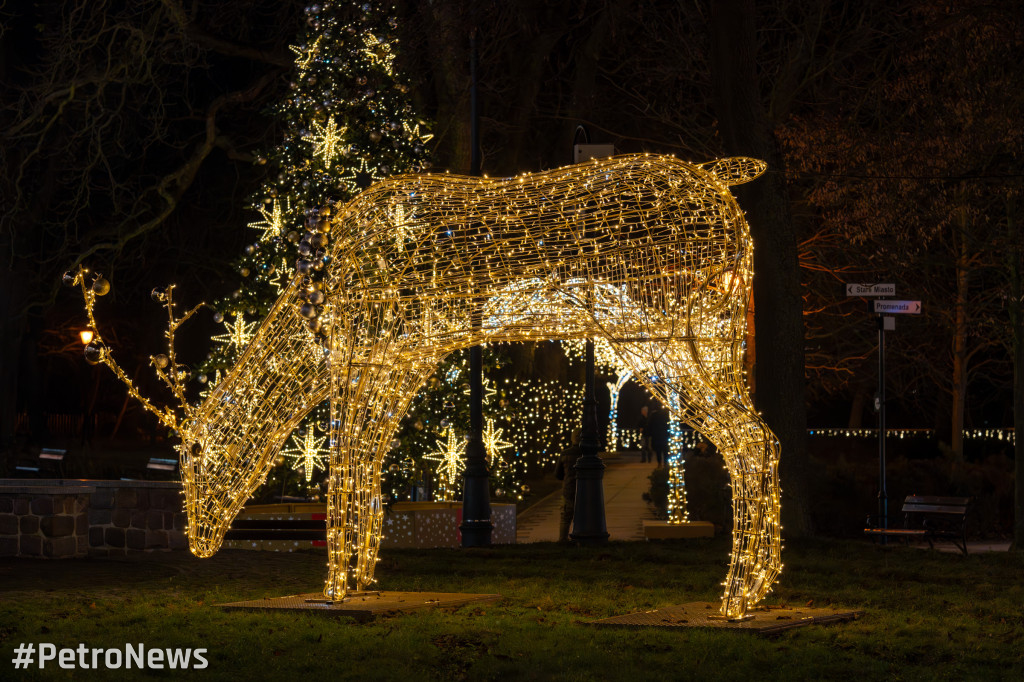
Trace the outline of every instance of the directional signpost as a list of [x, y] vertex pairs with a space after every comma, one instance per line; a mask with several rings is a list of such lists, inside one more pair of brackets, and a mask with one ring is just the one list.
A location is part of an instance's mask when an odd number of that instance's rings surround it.
[[879, 284], [862, 284], [850, 283], [846, 285], [846, 297], [864, 297], [891, 296], [895, 296], [895, 285], [891, 283]]
[[[887, 497], [885, 477], [885, 441], [886, 427], [885, 364], [884, 360], [885, 348], [885, 330], [895, 330], [895, 318], [889, 316], [895, 314], [921, 314], [921, 301], [895, 300], [877, 300], [877, 297], [896, 296], [895, 285], [890, 283], [880, 284], [868, 284], [848, 283], [846, 287], [846, 297], [854, 297], [875, 298], [868, 309], [878, 315], [879, 375], [879, 386], [876, 407], [878, 412], [879, 446], [879, 482], [878, 501], [879, 517], [878, 522], [881, 528], [887, 528]], [[885, 545], [886, 535], [881, 535], [879, 540]]]
[[885, 314], [920, 314], [921, 310], [921, 301], [878, 300], [874, 300], [873, 305], [874, 313]]

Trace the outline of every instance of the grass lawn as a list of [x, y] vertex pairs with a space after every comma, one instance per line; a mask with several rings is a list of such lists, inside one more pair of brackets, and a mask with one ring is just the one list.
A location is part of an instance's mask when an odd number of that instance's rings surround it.
[[[599, 549], [542, 544], [474, 550], [384, 551], [378, 573], [380, 589], [501, 593], [501, 602], [385, 618], [365, 624], [309, 614], [225, 612], [213, 606], [219, 602], [319, 591], [326, 568], [323, 553], [279, 554], [225, 550], [207, 561], [182, 553], [150, 554], [134, 558], [52, 561], [0, 560], [0, 679], [117, 679], [143, 675], [175, 680], [187, 676], [219, 679], [493, 680], [828, 679], [1024, 679], [1024, 558], [1015, 554], [954, 555], [901, 547], [882, 549], [860, 541], [787, 542], [784, 573], [768, 603], [836, 605], [867, 611], [858, 622], [796, 629], [771, 637], [711, 629], [621, 630], [591, 628], [581, 623], [596, 618], [692, 601], [717, 600], [726, 565], [728, 538], [680, 543], [614, 543]], [[151, 648], [206, 648], [209, 667], [204, 671], [105, 671], [61, 670], [53, 660], [45, 669], [13, 670], [13, 648], [24, 642], [49, 642], [61, 647], [117, 647], [140, 642]]]

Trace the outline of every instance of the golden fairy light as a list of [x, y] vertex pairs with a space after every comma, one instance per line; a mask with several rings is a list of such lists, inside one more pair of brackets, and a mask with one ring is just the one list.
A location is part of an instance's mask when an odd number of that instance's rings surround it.
[[[335, 600], [372, 585], [381, 533], [381, 465], [399, 423], [419, 389], [449, 352], [483, 343], [604, 338], [632, 374], [668, 409], [678, 399], [680, 420], [707, 438], [723, 456], [731, 479], [734, 517], [732, 550], [720, 610], [723, 617], [739, 618], [766, 596], [780, 571], [778, 441], [753, 409], [743, 377], [742, 355], [752, 271], [752, 245], [744, 216], [728, 188], [761, 175], [765, 163], [740, 157], [693, 165], [668, 156], [630, 154], [503, 180], [431, 174], [397, 176], [376, 184], [346, 204], [326, 207], [306, 219], [309, 231], [331, 238], [323, 261], [298, 261], [296, 274], [236, 363], [203, 401], [178, 423], [190, 549], [201, 557], [217, 551], [233, 518], [267, 475], [288, 435], [304, 416], [326, 398], [330, 402], [328, 488], [328, 572], [324, 594]], [[390, 207], [402, 202], [417, 226], [400, 250], [389, 227]], [[96, 360], [114, 362], [101, 349]]]

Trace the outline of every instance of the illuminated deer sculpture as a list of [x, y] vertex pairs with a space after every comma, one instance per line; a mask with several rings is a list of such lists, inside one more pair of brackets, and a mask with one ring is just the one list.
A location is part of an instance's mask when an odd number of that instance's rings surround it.
[[335, 601], [372, 584], [382, 525], [380, 474], [393, 434], [419, 388], [448, 353], [474, 344], [603, 337], [661, 403], [678, 405], [681, 418], [718, 447], [731, 477], [734, 513], [732, 554], [720, 614], [735, 619], [764, 598], [780, 570], [778, 442], [752, 408], [742, 374], [742, 352], [752, 274], [749, 229], [728, 187], [756, 178], [765, 169], [761, 161], [737, 158], [696, 165], [661, 155], [621, 156], [504, 180], [427, 174], [398, 176], [374, 185], [347, 204], [327, 207], [306, 221], [315, 259], [298, 262], [298, 272], [238, 361], [200, 406], [188, 409], [178, 424], [190, 547], [199, 557], [216, 553], [234, 517], [264, 479], [287, 436], [309, 410], [325, 399], [330, 401], [330, 454], [327, 527], [329, 567], [324, 596]]

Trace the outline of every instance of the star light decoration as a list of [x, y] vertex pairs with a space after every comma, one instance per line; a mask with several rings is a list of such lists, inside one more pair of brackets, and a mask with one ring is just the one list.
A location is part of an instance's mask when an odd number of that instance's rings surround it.
[[251, 340], [254, 332], [257, 327], [257, 321], [246, 322], [243, 314], [239, 313], [234, 322], [224, 321], [223, 324], [227, 333], [211, 336], [212, 339], [233, 348], [239, 352], [247, 346]]
[[[326, 597], [335, 601], [373, 584], [382, 528], [381, 463], [400, 421], [422, 385], [449, 352], [479, 344], [604, 337], [641, 383], [666, 407], [678, 397], [682, 421], [705, 436], [723, 456], [730, 478], [734, 514], [730, 562], [719, 612], [723, 618], [741, 619], [766, 597], [781, 570], [779, 442], [754, 409], [744, 379], [743, 346], [752, 280], [753, 253], [749, 230], [729, 187], [758, 177], [766, 164], [742, 157], [692, 165], [666, 156], [636, 155], [609, 158], [514, 178], [494, 179], [431, 174], [396, 176], [378, 184], [346, 204], [325, 207], [309, 219], [308, 230], [332, 235], [323, 272], [300, 272], [276, 302], [246, 351], [199, 407], [184, 407], [187, 418], [145, 405], [182, 435], [181, 464], [190, 549], [198, 556], [212, 556], [247, 499], [265, 479], [294, 425], [326, 398], [330, 400]], [[425, 226], [400, 253], [386, 227], [386, 208], [403, 197], [414, 202], [417, 217]], [[325, 352], [310, 353], [301, 329], [312, 329]], [[95, 361], [113, 363], [103, 348], [92, 350]], [[463, 445], [451, 432], [447, 453]], [[321, 291], [327, 299], [309, 302]]]
[[295, 64], [300, 78], [315, 60], [319, 53], [320, 45], [323, 35], [317, 37], [313, 44], [307, 48], [299, 46], [290, 45], [289, 48], [296, 56]]
[[275, 199], [270, 204], [271, 208], [268, 212], [264, 204], [257, 207], [262, 219], [248, 224], [248, 227], [262, 231], [259, 241], [262, 243], [268, 243], [275, 237], [281, 236], [285, 223], [284, 215], [291, 211], [290, 202], [286, 201], [286, 207], [282, 210], [279, 200]]
[[289, 281], [293, 276], [291, 269], [291, 265], [286, 259], [282, 258], [280, 262], [275, 268], [274, 274], [270, 277], [269, 282], [273, 285], [279, 293], [287, 286]]
[[502, 456], [502, 451], [514, 447], [513, 444], [508, 442], [503, 439], [503, 429], [496, 427], [493, 419], [488, 418], [484, 429], [482, 433], [482, 438], [489, 465], [492, 467], [503, 467], [508, 465]]
[[381, 40], [376, 36], [370, 33], [365, 33], [363, 37], [365, 47], [363, 51], [368, 60], [381, 66], [388, 75], [393, 74], [393, 63], [396, 56], [394, 51], [389, 43]]
[[322, 449], [327, 436], [316, 438], [312, 428], [308, 428], [303, 436], [292, 435], [291, 440], [293, 447], [282, 451], [282, 455], [293, 460], [292, 468], [297, 471], [303, 470], [306, 483], [311, 482], [314, 470], [325, 470], [325, 463], [328, 457], [328, 452]]
[[318, 122], [314, 121], [312, 125], [315, 131], [306, 136], [305, 140], [313, 145], [313, 155], [320, 158], [326, 169], [330, 169], [333, 158], [344, 150], [339, 146], [347, 129], [344, 125], [339, 128], [333, 115], [328, 117], [326, 125], [322, 125]]
[[379, 172], [379, 168], [375, 165], [371, 166], [368, 162], [366, 158], [360, 158], [357, 163], [352, 166], [347, 174], [343, 175], [339, 178], [352, 192], [356, 192], [366, 188], [375, 182], [384, 178]]
[[453, 429], [449, 427], [447, 438], [437, 442], [436, 450], [423, 456], [427, 459], [440, 462], [436, 471], [439, 481], [439, 488], [444, 500], [451, 500], [458, 486], [459, 475], [465, 468], [464, 456], [467, 444], [465, 438], [457, 437]]
[[411, 124], [408, 121], [404, 121], [402, 125], [405, 132], [409, 137], [418, 139], [422, 143], [428, 142], [435, 135], [422, 132], [420, 131], [421, 123]]
[[[497, 390], [489, 378], [486, 377], [482, 379], [483, 398], [483, 402], [486, 403], [490, 402], [493, 397], [497, 395]], [[458, 379], [459, 373], [457, 370], [453, 375], [451, 370], [449, 370], [449, 375], [451, 376], [450, 383], [455, 383], [453, 382]], [[471, 390], [468, 386], [463, 390], [463, 394], [468, 396], [471, 394]]]

